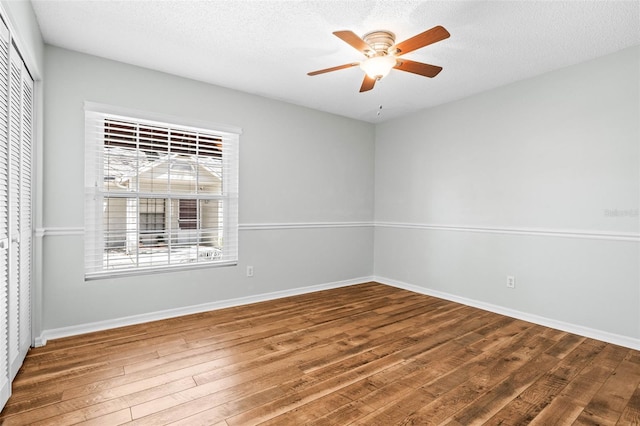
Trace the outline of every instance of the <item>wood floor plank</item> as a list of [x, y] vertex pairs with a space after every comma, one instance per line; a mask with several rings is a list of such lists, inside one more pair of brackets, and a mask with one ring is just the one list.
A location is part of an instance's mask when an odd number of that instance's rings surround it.
[[357, 381], [364, 375], [370, 375], [389, 367], [389, 366], [402, 361], [400, 358], [390, 356], [382, 359], [378, 359], [374, 360], [369, 363], [356, 367], [341, 374], [320, 382], [315, 382], [295, 392], [291, 392], [282, 397], [240, 414], [226, 419], [230, 426], [236, 425], [255, 424], [267, 421], [281, 414], [299, 407], [307, 403], [311, 402], [328, 394], [340, 390], [348, 385]]
[[[85, 386], [91, 389], [97, 383], [107, 380], [124, 377], [124, 367], [113, 367], [109, 368], [82, 372], [81, 374], [66, 374], [63, 378], [59, 378], [55, 380], [46, 380], [24, 386], [16, 386], [13, 390], [12, 398], [8, 401], [7, 406], [15, 402], [23, 400], [31, 395], [62, 391], [63, 397], [65, 389], [74, 387]], [[29, 361], [27, 357], [25, 364]]]
[[617, 425], [640, 425], [640, 384], [634, 392], [630, 398], [617, 423]]
[[219, 401], [219, 406], [225, 401], [242, 398], [255, 393], [257, 389], [266, 389], [280, 386], [280, 390], [284, 393], [283, 389], [287, 382], [298, 380], [302, 374], [298, 369], [283, 365], [271, 365], [269, 369], [254, 369], [240, 372], [235, 375], [227, 377], [198, 386], [180, 391], [158, 398], [140, 403], [131, 407], [133, 418], [140, 418], [158, 411], [167, 410], [179, 405], [198, 400], [202, 402], [206, 400]]
[[[360, 424], [372, 424], [389, 422], [383, 415], [388, 410], [395, 410], [395, 405], [415, 389], [429, 384], [453, 372], [458, 368], [466, 374], [473, 375], [475, 367], [480, 370], [486, 369], [491, 372], [490, 377], [498, 377], [495, 373], [495, 367], [490, 362], [492, 357], [497, 362], [501, 362], [505, 356], [513, 351], [513, 345], [517, 346], [528, 339], [537, 338], [534, 331], [519, 336], [512, 346], [503, 341], [503, 354], [499, 350], [489, 353], [478, 353], [467, 347], [459, 346], [456, 340], [449, 341], [429, 351], [411, 358], [398, 369], [390, 369], [380, 374], [368, 378], [367, 385], [363, 390], [364, 394], [358, 394], [357, 398], [378, 409], [371, 415], [364, 418]], [[468, 358], [467, 362], [462, 361], [464, 357]]]
[[[459, 358], [448, 364], [438, 376], [432, 377], [413, 392], [406, 395], [401, 399], [387, 405], [386, 409], [377, 411], [374, 416], [373, 424], [395, 424], [403, 420], [410, 421], [416, 424], [435, 424], [445, 419], [482, 395], [485, 389], [491, 389], [502, 379], [508, 377], [520, 368], [526, 365], [533, 356], [542, 352], [551, 342], [541, 336], [533, 330], [516, 337], [520, 343], [506, 345], [499, 351], [478, 354], [471, 352], [467, 359]], [[531, 352], [530, 347], [538, 347], [537, 352]], [[438, 371], [432, 367], [429, 371]]]
[[1, 425], [202, 425], [225, 426], [250, 425], [453, 425], [492, 424], [509, 425], [592, 424], [631, 425], [640, 423], [640, 352], [382, 284], [365, 283], [334, 289], [59, 339], [30, 351], [14, 383], [12, 396], [0, 415]]
[[[44, 384], [61, 383], [70, 378], [75, 382], [76, 379], [85, 375], [92, 375], [95, 373], [116, 368], [123, 370], [126, 374], [126, 367], [128, 364], [145, 363], [158, 358], [158, 354], [154, 351], [132, 357], [115, 360], [106, 359], [101, 362], [93, 360], [86, 363], [79, 361], [71, 363], [66, 363], [46, 368], [41, 368], [39, 372], [31, 372], [28, 374], [21, 374], [20, 377], [16, 377], [16, 389], [22, 387], [35, 387], [42, 389]], [[63, 389], [60, 385], [56, 385], [57, 390]]]
[[489, 420], [492, 416], [506, 405], [541, 375], [545, 371], [551, 368], [558, 359], [544, 353], [533, 358], [507, 378], [491, 388], [491, 392], [486, 392], [472, 403], [454, 415], [454, 419], [463, 424], [469, 424], [472, 422], [485, 421]]
[[[623, 411], [640, 383], [640, 364], [627, 359], [624, 359], [604, 383], [597, 394], [592, 398], [578, 418], [578, 422], [589, 422], [595, 419], [598, 423], [611, 424], [617, 423]], [[621, 351], [630, 352], [626, 349], [620, 348]]]
[[561, 391], [560, 395], [555, 398], [532, 420], [531, 424], [543, 426], [556, 422], [560, 424], [572, 424], [580, 415], [593, 396], [598, 392], [604, 383], [623, 359], [623, 353], [613, 345], [608, 345], [598, 342], [605, 346], [593, 359], [590, 365], [585, 368]]
[[132, 421], [130, 409], [127, 408], [117, 411], [95, 418], [77, 423], [75, 425], [84, 426], [103, 426], [108, 425], [112, 426], [121, 425]]
[[[490, 419], [489, 423], [501, 424], [507, 421], [522, 424], [529, 424], [579, 373], [582, 369], [589, 365], [605, 345], [600, 342], [589, 340], [578, 347], [545, 373]], [[545, 353], [558, 355], [562, 353], [553, 349], [559, 345], [556, 345]]]

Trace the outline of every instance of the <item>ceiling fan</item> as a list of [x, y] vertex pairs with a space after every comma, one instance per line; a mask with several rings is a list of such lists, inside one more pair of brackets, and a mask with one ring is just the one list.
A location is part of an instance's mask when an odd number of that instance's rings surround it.
[[395, 34], [386, 30], [378, 30], [367, 33], [361, 38], [351, 31], [347, 30], [333, 32], [333, 34], [365, 55], [366, 59], [360, 62], [354, 62], [308, 73], [309, 77], [325, 73], [358, 66], [366, 73], [359, 92], [364, 92], [373, 89], [375, 82], [386, 76], [392, 68], [432, 78], [436, 76], [442, 69], [441, 67], [401, 58], [402, 55], [445, 39], [451, 35], [443, 26], [437, 26], [395, 45]]

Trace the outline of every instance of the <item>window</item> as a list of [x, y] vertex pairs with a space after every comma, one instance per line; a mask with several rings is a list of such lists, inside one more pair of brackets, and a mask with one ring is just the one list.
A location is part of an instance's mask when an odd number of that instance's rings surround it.
[[200, 123], [196, 126], [154, 116], [151, 120], [147, 114], [119, 112], [110, 107], [87, 103], [85, 110], [86, 139], [85, 266], [86, 278], [153, 271], [171, 268], [237, 264], [238, 200], [238, 144], [240, 132]]
[[150, 199], [140, 198], [140, 244], [148, 246], [157, 246], [165, 242], [165, 231], [166, 227], [165, 216], [165, 207], [166, 201], [163, 199]]
[[196, 200], [188, 199], [180, 199], [179, 202], [179, 225], [180, 229], [197, 229], [197, 205]]

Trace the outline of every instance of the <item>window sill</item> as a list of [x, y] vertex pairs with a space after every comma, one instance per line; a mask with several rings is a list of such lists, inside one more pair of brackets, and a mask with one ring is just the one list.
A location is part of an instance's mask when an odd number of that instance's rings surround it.
[[157, 267], [140, 268], [121, 270], [85, 273], [84, 281], [90, 281], [135, 276], [158, 274], [201, 269], [231, 266], [237, 266], [238, 262], [237, 260], [232, 260], [230, 261], [204, 262], [203, 263], [180, 265], [176, 265]]

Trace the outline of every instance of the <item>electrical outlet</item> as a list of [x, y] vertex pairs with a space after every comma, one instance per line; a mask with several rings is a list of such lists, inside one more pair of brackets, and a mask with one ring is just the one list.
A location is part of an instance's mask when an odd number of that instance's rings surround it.
[[246, 269], [246, 273], [247, 277], [253, 277], [254, 273], [254, 269], [253, 266], [247, 266]]
[[507, 279], [506, 284], [507, 288], [515, 288], [515, 277], [513, 276], [507, 276]]

